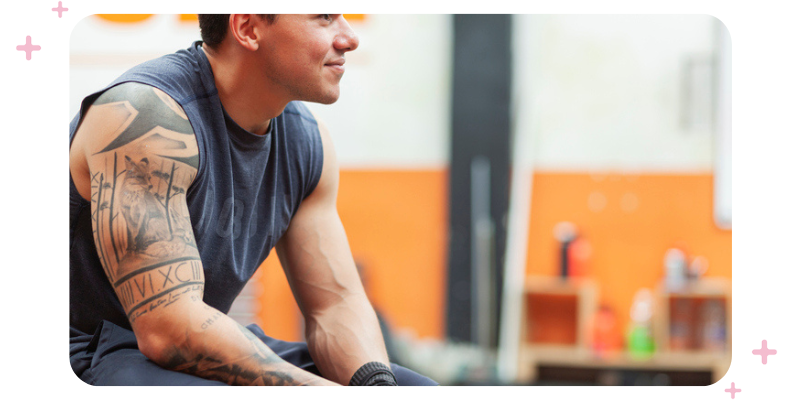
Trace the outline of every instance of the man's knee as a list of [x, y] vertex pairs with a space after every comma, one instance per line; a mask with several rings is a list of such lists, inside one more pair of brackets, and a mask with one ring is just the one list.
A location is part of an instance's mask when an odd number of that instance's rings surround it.
[[391, 367], [397, 379], [399, 386], [438, 386], [438, 383], [429, 378], [402, 366], [392, 363]]
[[92, 369], [86, 382], [96, 386], [226, 386], [223, 382], [209, 380], [193, 375], [164, 369], [148, 359], [137, 350], [126, 349], [104, 358], [102, 362]]

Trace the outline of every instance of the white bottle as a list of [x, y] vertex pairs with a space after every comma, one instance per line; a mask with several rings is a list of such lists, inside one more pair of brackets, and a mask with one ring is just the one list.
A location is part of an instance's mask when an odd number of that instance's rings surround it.
[[666, 290], [670, 292], [680, 291], [686, 286], [686, 257], [684, 252], [676, 248], [670, 248], [665, 254], [664, 258], [665, 286]]

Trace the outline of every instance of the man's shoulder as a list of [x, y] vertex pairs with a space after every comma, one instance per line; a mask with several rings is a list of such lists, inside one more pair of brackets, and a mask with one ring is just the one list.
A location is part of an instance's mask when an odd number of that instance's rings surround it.
[[125, 82], [136, 82], [154, 87], [166, 93], [178, 102], [198, 96], [196, 92], [207, 90], [203, 84], [201, 73], [203, 69], [197, 56], [190, 48], [161, 56], [141, 63], [129, 69], [118, 77], [109, 87]]

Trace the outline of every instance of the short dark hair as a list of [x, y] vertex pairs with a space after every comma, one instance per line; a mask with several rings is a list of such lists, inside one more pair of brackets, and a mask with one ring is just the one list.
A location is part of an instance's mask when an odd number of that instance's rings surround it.
[[[198, 14], [199, 25], [201, 32], [201, 38], [203, 42], [213, 49], [217, 47], [226, 38], [228, 27], [228, 22], [230, 14]], [[276, 20], [278, 14], [259, 14], [259, 16], [271, 24]]]

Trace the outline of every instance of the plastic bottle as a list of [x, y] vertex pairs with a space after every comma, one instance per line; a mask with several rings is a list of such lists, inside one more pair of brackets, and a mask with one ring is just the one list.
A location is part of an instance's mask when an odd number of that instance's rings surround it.
[[593, 354], [599, 358], [608, 358], [621, 349], [622, 338], [618, 328], [617, 318], [612, 309], [608, 305], [603, 305], [597, 311], [592, 321], [592, 346]]
[[673, 292], [682, 290], [686, 284], [686, 276], [687, 272], [686, 261], [686, 255], [682, 250], [675, 248], [669, 248], [664, 256], [665, 287], [667, 291]]
[[628, 351], [633, 358], [649, 358], [654, 353], [655, 348], [652, 331], [652, 315], [653, 303], [651, 291], [643, 287], [635, 295], [633, 304], [630, 311], [631, 321], [630, 328], [628, 334]]
[[687, 276], [690, 283], [696, 282], [707, 272], [709, 265], [708, 260], [703, 256], [695, 256], [687, 268]]
[[569, 275], [570, 265], [569, 252], [570, 254], [570, 246], [577, 236], [577, 227], [573, 223], [564, 221], [566, 222], [557, 223], [553, 229], [554, 238], [555, 237], [559, 243], [559, 276], [563, 279], [567, 279]]
[[589, 276], [589, 263], [592, 253], [592, 247], [587, 238], [579, 236], [570, 243], [568, 250], [568, 258], [569, 262], [568, 269], [568, 276], [575, 278], [581, 278]]

